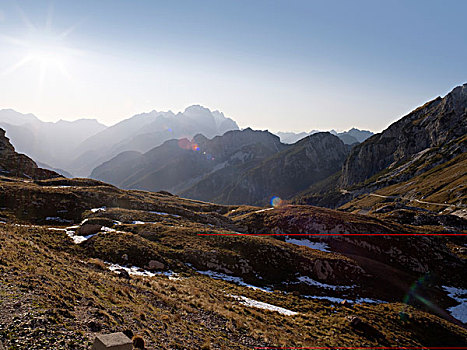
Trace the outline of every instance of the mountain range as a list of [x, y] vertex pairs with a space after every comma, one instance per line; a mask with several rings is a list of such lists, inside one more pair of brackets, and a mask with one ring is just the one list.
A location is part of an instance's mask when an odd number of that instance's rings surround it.
[[299, 348], [334, 347], [369, 348], [461, 348], [467, 341], [465, 306], [466, 301], [467, 163], [467, 83], [446, 95], [421, 106], [384, 130], [356, 145], [348, 145], [330, 132], [313, 133], [290, 145], [269, 132], [249, 129], [227, 131], [218, 136], [197, 134], [192, 137], [167, 140], [149, 150], [121, 152], [92, 171], [125, 189], [93, 179], [66, 178], [51, 170], [41, 169], [31, 158], [18, 153], [0, 128], [0, 348], [50, 349], [52, 340], [58, 349], [88, 350], [96, 334], [118, 332], [143, 336], [148, 349], [221, 349], [276, 348], [278, 344]]
[[215, 111], [199, 106], [190, 106], [183, 112], [175, 114], [171, 112], [153, 112], [139, 114], [108, 127], [92, 119], [83, 119], [71, 122], [61, 120], [55, 123], [43, 122], [31, 114], [23, 114], [10, 110], [0, 110], [0, 125], [6, 132], [12, 143], [18, 151], [27, 154], [37, 162], [50, 169], [54, 169], [65, 175], [70, 174], [74, 176], [88, 176], [95, 167], [124, 151], [136, 151], [145, 152], [172, 138], [191, 137], [199, 133], [209, 137], [220, 135], [230, 130], [237, 130], [238, 126], [233, 120], [224, 116], [221, 112]]
[[[338, 137], [346, 144], [351, 145], [363, 142], [370, 137], [374, 135], [374, 133], [370, 131], [366, 130], [360, 130], [355, 128], [351, 128], [350, 130], [338, 133], [334, 130], [330, 130], [329, 132], [334, 135]], [[293, 144], [307, 136], [311, 135], [315, 133], [320, 132], [319, 130], [313, 130], [309, 132], [302, 132], [298, 133], [290, 132], [277, 132], [276, 135], [280, 137], [282, 143]]]
[[[282, 143], [278, 137], [266, 131], [256, 131], [249, 129], [232, 131], [212, 139], [199, 134], [192, 139], [172, 140], [145, 153], [131, 152], [122, 153], [94, 169], [90, 177], [125, 188], [154, 191], [165, 190], [188, 198], [227, 204], [265, 205], [276, 197], [297, 203], [317, 205], [336, 208], [358, 197], [387, 186], [406, 181], [437, 166], [453, 166], [451, 160], [466, 153], [466, 123], [467, 89], [464, 85], [456, 88], [444, 97], [439, 97], [416, 109], [380, 133], [371, 136], [369, 132], [352, 129], [344, 135], [315, 132], [292, 144]], [[358, 141], [350, 146], [341, 140], [346, 136], [354, 138]], [[412, 194], [415, 199], [422, 201], [427, 194]], [[449, 201], [457, 202], [461, 206], [466, 204], [452, 196]]]
[[[58, 172], [67, 177], [79, 176], [86, 177], [97, 167], [121, 153], [130, 151], [144, 153], [168, 140], [183, 138], [191, 138], [198, 134], [211, 138], [222, 135], [228, 131], [240, 129], [234, 120], [225, 117], [220, 111], [213, 111], [198, 105], [193, 105], [179, 113], [155, 111], [139, 114], [108, 127], [93, 119], [81, 119], [74, 121], [43, 122], [32, 114], [23, 114], [10, 109], [0, 110], [0, 125], [6, 132], [12, 143], [19, 152], [26, 154], [36, 161], [42, 167]], [[333, 130], [329, 133], [336, 135], [346, 144], [352, 145], [363, 141], [374, 133], [354, 128], [346, 132], [338, 133]], [[303, 138], [319, 131], [315, 130], [308, 133], [277, 133], [283, 143], [294, 143]]]

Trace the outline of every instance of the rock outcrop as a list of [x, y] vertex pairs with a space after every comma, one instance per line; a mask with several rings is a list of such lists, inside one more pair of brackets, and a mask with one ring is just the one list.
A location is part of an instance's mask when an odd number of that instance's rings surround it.
[[34, 161], [25, 155], [17, 153], [7, 137], [5, 135], [5, 131], [0, 128], [0, 174], [6, 176], [10, 176], [34, 179], [47, 179], [56, 177], [60, 177], [60, 175], [52, 171], [40, 168], [37, 165]]
[[[418, 108], [403, 118], [394, 123], [381, 133], [373, 136], [361, 144], [353, 148], [344, 164], [340, 182], [343, 187], [348, 187], [363, 182], [378, 173], [389, 167], [399, 165], [409, 160], [413, 156], [421, 152], [443, 147], [450, 142], [466, 135], [467, 131], [467, 83], [454, 89], [443, 98], [439, 97]], [[460, 151], [465, 152], [466, 148]]]

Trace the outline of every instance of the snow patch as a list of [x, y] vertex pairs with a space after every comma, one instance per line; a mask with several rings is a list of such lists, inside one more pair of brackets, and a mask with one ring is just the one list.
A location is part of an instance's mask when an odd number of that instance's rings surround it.
[[129, 267], [107, 262], [104, 263], [108, 266], [109, 270], [119, 274], [120, 272], [117, 270], [125, 270], [130, 275], [140, 276], [153, 277], [157, 275], [164, 275], [169, 277], [169, 279], [173, 280], [177, 280], [181, 279], [178, 274], [175, 273], [171, 271], [167, 271], [155, 272], [149, 271], [136, 266], [133, 266]]
[[[241, 286], [247, 287], [252, 289], [270, 293], [274, 291], [270, 288], [266, 287], [259, 287], [245, 283], [242, 278], [225, 274], [224, 273], [208, 270], [206, 271], [194, 270], [199, 273], [207, 276], [214, 279], [218, 279], [223, 280], [228, 282], [232, 282]], [[188, 264], [187, 265], [191, 267], [191, 266], [192, 265]]]
[[319, 242], [313, 242], [307, 239], [296, 239], [287, 237], [285, 240], [286, 243], [289, 243], [301, 246], [304, 246], [313, 249], [319, 250], [325, 252], [330, 252], [330, 248], [328, 244]]
[[354, 300], [345, 299], [336, 297], [326, 296], [318, 296], [304, 295], [303, 297], [307, 298], [308, 299], [314, 299], [327, 300], [333, 303], [338, 304], [344, 301], [344, 300], [352, 304], [356, 302], [356, 304], [365, 302], [366, 303], [373, 303], [377, 304], [381, 303], [385, 303], [387, 302], [381, 300], [368, 298], [358, 298]]
[[312, 286], [315, 286], [321, 288], [335, 290], [344, 290], [353, 288], [355, 286], [336, 285], [332, 285], [313, 280], [313, 279], [307, 276], [300, 276], [298, 277], [297, 278], [298, 282], [289, 282], [289, 284], [293, 284], [302, 283]]
[[94, 213], [102, 211], [105, 212], [107, 208], [104, 205], [103, 207], [90, 209], [91, 212]]
[[46, 217], [45, 221], [53, 221], [63, 223], [72, 223], [72, 220], [69, 220], [58, 217]]
[[263, 302], [258, 301], [248, 298], [244, 296], [228, 295], [229, 296], [235, 299], [240, 301], [241, 304], [246, 306], [251, 307], [268, 310], [277, 312], [284, 315], [289, 316], [297, 315], [299, 313], [284, 308]]
[[166, 213], [164, 212], [153, 211], [149, 211], [149, 213], [165, 216], [171, 216], [176, 218], [180, 218], [181, 216], [179, 215]]
[[467, 323], [467, 289], [455, 288], [457, 287], [441, 286], [449, 294], [447, 295], [461, 304], [451, 307], [447, 309], [453, 317], [464, 323]]
[[272, 210], [275, 208], [273, 207], [269, 208], [268, 208], [255, 211], [254, 213], [259, 213], [267, 211]]
[[96, 235], [97, 234], [93, 234], [86, 236], [75, 235], [75, 231], [70, 230], [66, 230], [66, 234], [72, 239], [75, 244], [79, 244], [83, 242]]

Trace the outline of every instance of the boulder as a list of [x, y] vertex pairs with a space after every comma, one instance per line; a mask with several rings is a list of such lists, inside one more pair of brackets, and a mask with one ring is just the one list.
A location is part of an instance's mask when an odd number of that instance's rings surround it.
[[78, 228], [76, 232], [77, 235], [86, 236], [90, 235], [95, 234], [101, 231], [103, 225], [85, 223]]
[[133, 344], [131, 340], [122, 332], [114, 333], [109, 334], [99, 335], [95, 338], [92, 348], [92, 350], [132, 350]]
[[156, 260], [150, 260], [147, 266], [145, 266], [146, 269], [151, 271], [156, 270], [161, 270], [165, 269], [165, 264]]

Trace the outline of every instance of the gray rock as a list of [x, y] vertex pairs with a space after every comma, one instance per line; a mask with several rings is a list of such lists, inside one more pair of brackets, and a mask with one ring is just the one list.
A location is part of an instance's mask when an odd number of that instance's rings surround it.
[[98, 335], [95, 339], [91, 350], [110, 350], [108, 349], [115, 350], [131, 350], [133, 346], [132, 347], [132, 342], [123, 332], [117, 332], [119, 333], [114, 333], [102, 335]]

